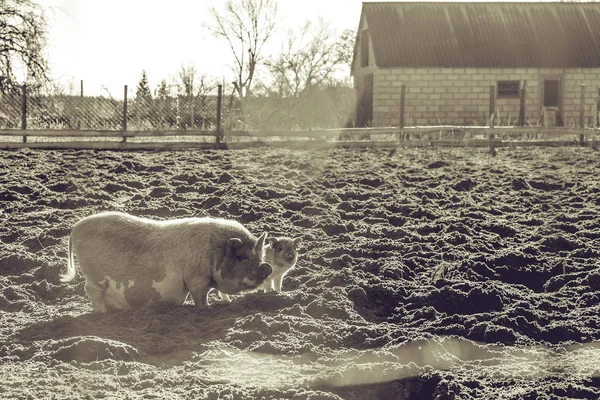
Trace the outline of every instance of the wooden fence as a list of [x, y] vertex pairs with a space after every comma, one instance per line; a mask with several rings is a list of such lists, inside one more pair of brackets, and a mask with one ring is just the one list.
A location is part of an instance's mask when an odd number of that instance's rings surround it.
[[[298, 131], [233, 131], [223, 132], [221, 122], [222, 96], [222, 86], [218, 85], [216, 129], [212, 131], [200, 130], [164, 130], [142, 131], [127, 130], [127, 85], [124, 91], [122, 130], [27, 129], [27, 87], [23, 86], [21, 129], [0, 129], [0, 149], [28, 148], [51, 149], [179, 149], [208, 148], [242, 148], [260, 145], [303, 148], [317, 148], [337, 146], [352, 147], [483, 147], [495, 148], [521, 146], [595, 146], [600, 137], [600, 128], [585, 128], [581, 117], [580, 127], [498, 127], [494, 125], [493, 85], [490, 89], [490, 118], [487, 126], [438, 126], [404, 127], [404, 106], [405, 90], [403, 86], [400, 107], [400, 127], [356, 128]], [[522, 126], [524, 121], [524, 96], [522, 91], [521, 110], [518, 121]]]
[[303, 148], [344, 147], [488, 147], [493, 148], [527, 146], [590, 146], [595, 147], [600, 139], [600, 129], [570, 128], [512, 127], [491, 128], [484, 127], [431, 126], [433, 127], [379, 128], [361, 128], [303, 131], [262, 131], [258, 132], [238, 131], [229, 132], [192, 130], [182, 131], [132, 131], [30, 130], [12, 129], [0, 130], [0, 137], [8, 138], [0, 141], [0, 149], [32, 148], [45, 149], [120, 149], [126, 150], [147, 149], [175, 149], [244, 148], [263, 145], [278, 147]]

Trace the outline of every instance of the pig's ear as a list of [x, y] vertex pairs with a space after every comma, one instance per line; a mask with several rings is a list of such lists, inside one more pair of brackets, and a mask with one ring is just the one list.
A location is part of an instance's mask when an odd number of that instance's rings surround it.
[[235, 250], [239, 249], [243, 244], [240, 238], [230, 238], [227, 243], [226, 248], [226, 254], [231, 256], [235, 255]]
[[293, 239], [294, 247], [296, 249], [298, 249], [299, 246], [302, 242], [302, 238], [300, 237], [298, 237]]
[[256, 247], [259, 249], [261, 249], [264, 247], [266, 236], [267, 238], [267, 232], [264, 232], [258, 239]]

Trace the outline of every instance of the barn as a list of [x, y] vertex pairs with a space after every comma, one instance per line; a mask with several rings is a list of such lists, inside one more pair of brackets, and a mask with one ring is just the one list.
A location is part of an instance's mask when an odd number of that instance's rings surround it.
[[351, 71], [357, 96], [356, 126], [395, 126], [404, 125], [487, 125], [491, 120], [500, 125], [516, 125], [519, 121], [525, 125], [596, 125], [600, 93], [600, 3], [546, 2], [535, 3], [493, 2], [364, 2], [362, 8]]

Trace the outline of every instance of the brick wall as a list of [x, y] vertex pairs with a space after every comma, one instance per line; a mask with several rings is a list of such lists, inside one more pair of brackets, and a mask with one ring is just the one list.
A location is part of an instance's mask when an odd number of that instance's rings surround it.
[[[566, 125], [578, 124], [579, 120], [580, 98], [582, 83], [585, 91], [585, 118], [591, 123], [596, 114], [596, 104], [600, 82], [600, 69], [565, 69], [511, 68], [483, 69], [471, 68], [411, 68], [377, 69], [370, 67], [354, 73], [374, 72], [373, 126], [397, 126], [399, 122], [400, 94], [402, 83], [406, 86], [405, 125], [433, 125], [442, 124], [465, 125], [485, 125], [489, 114], [490, 86], [505, 80], [526, 80], [526, 122], [535, 125], [539, 121], [542, 104], [542, 91], [544, 78], [561, 78], [562, 102], [561, 106], [563, 119]], [[514, 124], [519, 115], [519, 98], [497, 98], [495, 103], [500, 125]]]
[[587, 124], [591, 125], [596, 116], [598, 99], [600, 86], [600, 68], [594, 69], [571, 69], [565, 70], [564, 78], [563, 107], [565, 117], [564, 119], [565, 125], [577, 125], [579, 120], [582, 85], [584, 85], [583, 89], [585, 100], [584, 116]]

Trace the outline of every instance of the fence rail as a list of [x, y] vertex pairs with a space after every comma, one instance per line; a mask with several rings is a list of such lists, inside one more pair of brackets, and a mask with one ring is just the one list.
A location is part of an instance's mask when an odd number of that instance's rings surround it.
[[[273, 146], [313, 148], [337, 146], [350, 147], [484, 147], [494, 148], [522, 146], [590, 146], [595, 147], [600, 140], [600, 129], [594, 128], [502, 127], [498, 128], [463, 126], [429, 126], [423, 127], [352, 128], [302, 131], [230, 131], [225, 133], [220, 131], [186, 130], [165, 131], [45, 130], [0, 129], [0, 137], [8, 138], [0, 141], [0, 148], [5, 149], [24, 148], [119, 149], [173, 149], [216, 148], [241, 148], [265, 144]], [[23, 137], [22, 141], [14, 140]]]

